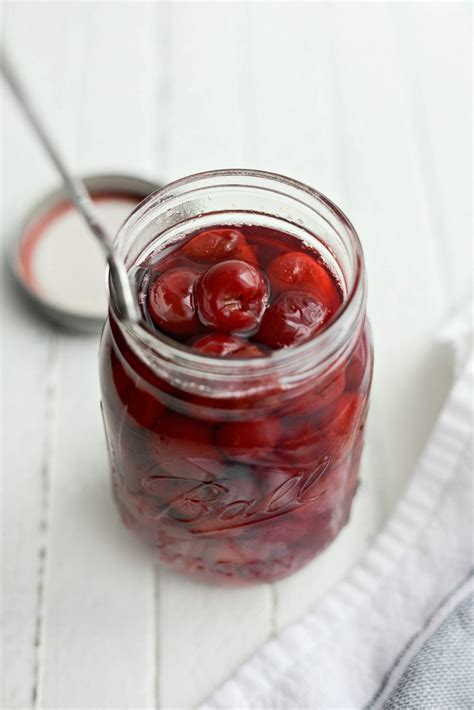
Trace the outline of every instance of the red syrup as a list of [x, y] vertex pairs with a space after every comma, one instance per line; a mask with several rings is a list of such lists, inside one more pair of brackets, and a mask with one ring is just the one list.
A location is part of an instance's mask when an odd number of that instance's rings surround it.
[[[102, 401], [112, 465], [114, 492], [125, 523], [156, 550], [159, 560], [175, 569], [208, 579], [238, 584], [274, 581], [295, 572], [329, 544], [347, 521], [356, 489], [372, 364], [371, 338], [365, 326], [348, 352], [326, 372], [283, 392], [276, 375], [269, 378], [266, 395], [214, 396], [179, 389], [155, 371], [132, 350], [112, 314], [102, 340], [101, 359]], [[189, 235], [166, 254], [153, 253], [135, 267], [135, 277], [144, 319], [151, 333], [162, 333], [207, 358], [269, 359], [276, 350], [294, 348], [318, 337], [337, 317], [345, 298], [342, 288], [321, 255], [285, 233], [258, 226], [223, 226]]]

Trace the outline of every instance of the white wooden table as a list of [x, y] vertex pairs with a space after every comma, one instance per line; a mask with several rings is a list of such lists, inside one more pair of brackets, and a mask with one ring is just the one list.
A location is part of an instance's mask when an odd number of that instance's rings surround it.
[[[470, 285], [470, 6], [458, 3], [202, 3], [14, 2], [3, 7], [4, 38], [71, 162], [81, 171], [129, 171], [164, 180], [215, 167], [254, 167], [284, 173], [310, 183], [335, 200], [353, 220], [364, 244], [370, 283], [370, 312], [375, 336], [376, 371], [361, 485], [350, 524], [327, 552], [290, 580], [243, 590], [223, 590], [184, 580], [155, 566], [121, 526], [110, 496], [106, 456], [98, 403], [97, 339], [58, 332], [34, 316], [4, 277], [3, 380], [3, 651], [5, 708], [193, 708], [274, 633], [300, 616], [349, 570], [381, 526], [402, 491], [449, 387], [452, 364], [435, 337], [444, 321], [468, 297]], [[57, 181], [9, 96], [3, 91], [2, 237], [6, 238], [31, 202]]]

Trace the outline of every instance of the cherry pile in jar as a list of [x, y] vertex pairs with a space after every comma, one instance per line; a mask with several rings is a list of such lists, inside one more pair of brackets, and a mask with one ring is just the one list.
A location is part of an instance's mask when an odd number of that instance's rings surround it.
[[150, 259], [138, 273], [141, 302], [149, 325], [204, 353], [225, 357], [259, 357], [272, 350], [297, 345], [314, 337], [341, 305], [342, 295], [336, 280], [317, 254], [291, 249], [290, 238], [265, 228], [246, 227], [238, 229], [227, 227], [199, 232], [163, 259]]
[[[239, 584], [276, 580], [294, 572], [323, 549], [347, 521], [356, 487], [372, 362], [369, 334], [364, 327], [351, 351], [324, 374], [284, 391], [276, 377], [270, 380], [264, 398], [247, 395], [216, 398], [174, 387], [135, 354], [112, 315], [103, 340], [101, 370], [104, 413], [112, 462], [114, 490], [125, 523], [156, 549], [160, 560], [176, 569], [205, 577]], [[344, 300], [341, 285], [319, 254], [283, 232], [255, 226], [224, 226], [190, 235], [163, 256], [155, 252], [134, 270], [143, 317], [152, 332], [161, 332], [202, 355], [229, 359], [263, 358], [282, 348], [292, 348], [313, 339], [335, 317]]]

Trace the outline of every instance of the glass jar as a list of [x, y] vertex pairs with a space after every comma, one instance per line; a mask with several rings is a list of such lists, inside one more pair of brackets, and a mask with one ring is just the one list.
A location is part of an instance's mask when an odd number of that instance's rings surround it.
[[[317, 250], [337, 276], [344, 294], [344, 305], [312, 340], [296, 347], [278, 350], [264, 357], [241, 360], [209, 357], [142, 326], [128, 326], [119, 320], [112, 301], [102, 338], [100, 357], [102, 405], [111, 462], [114, 495], [125, 523], [152, 547], [160, 561], [180, 571], [210, 579], [238, 584], [273, 581], [293, 573], [326, 547], [347, 522], [356, 488], [373, 362], [371, 338], [366, 316], [366, 279], [362, 250], [356, 232], [342, 212], [323, 195], [304, 185], [279, 175], [245, 170], [223, 170], [186, 177], [150, 195], [128, 218], [116, 237], [116, 246], [131, 270], [155, 249], [165, 251], [191, 233], [225, 224], [262, 226], [284, 232]], [[216, 431], [229, 425], [239, 432], [225, 452], [216, 444]]]

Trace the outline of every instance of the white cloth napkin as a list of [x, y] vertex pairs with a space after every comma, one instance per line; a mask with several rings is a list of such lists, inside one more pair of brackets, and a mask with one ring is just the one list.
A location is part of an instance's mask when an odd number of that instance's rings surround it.
[[291, 626], [265, 646], [201, 706], [200, 710], [233, 709], [288, 710], [292, 708], [326, 710], [362, 708], [474, 708], [473, 674], [468, 668], [474, 657], [474, 639], [472, 635], [472, 607], [468, 600], [474, 586], [470, 574], [473, 565], [472, 424], [474, 365], [472, 355], [472, 314], [470, 310], [452, 322], [442, 335], [454, 345], [456, 358], [456, 381], [406, 491], [395, 512], [363, 560], [343, 582], [300, 622]]

